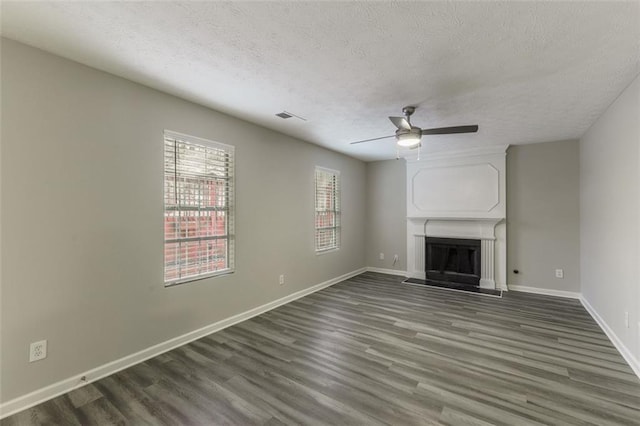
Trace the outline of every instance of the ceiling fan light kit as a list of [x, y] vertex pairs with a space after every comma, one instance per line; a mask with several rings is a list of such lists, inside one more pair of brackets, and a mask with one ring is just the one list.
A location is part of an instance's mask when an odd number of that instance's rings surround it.
[[421, 134], [419, 129], [411, 129], [409, 132], [399, 133], [401, 131], [396, 132], [396, 138], [398, 146], [403, 147], [413, 148], [420, 144], [421, 140]]

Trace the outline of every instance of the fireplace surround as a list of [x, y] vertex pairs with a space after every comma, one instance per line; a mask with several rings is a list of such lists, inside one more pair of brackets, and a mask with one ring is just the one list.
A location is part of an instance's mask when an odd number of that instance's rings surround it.
[[507, 289], [504, 284], [506, 275], [506, 228], [503, 219], [479, 219], [409, 218], [408, 223], [408, 234], [407, 261], [408, 267], [407, 276], [426, 280], [425, 236], [456, 239], [475, 239], [480, 241], [480, 268], [481, 274], [479, 282], [479, 287], [491, 289]]

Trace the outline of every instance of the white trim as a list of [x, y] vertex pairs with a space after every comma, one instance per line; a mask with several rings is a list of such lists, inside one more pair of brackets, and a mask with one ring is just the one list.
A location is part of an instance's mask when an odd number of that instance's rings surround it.
[[100, 366], [93, 369], [73, 376], [27, 394], [8, 401], [0, 405], [0, 419], [24, 410], [70, 391], [88, 384], [161, 354], [198, 339], [271, 310], [278, 307], [367, 271], [367, 268], [361, 268], [340, 276], [288, 295], [284, 297], [187, 333]]
[[577, 292], [573, 292], [557, 290], [541, 288], [525, 286], [515, 285], [508, 284], [508, 290], [515, 291], [530, 293], [545, 295], [567, 298], [576, 299], [581, 299], [581, 294]]
[[366, 267], [366, 271], [369, 272], [373, 272], [400, 276], [407, 277], [407, 272], [402, 270], [396, 270], [383, 268], [371, 267]]
[[579, 299], [583, 306], [596, 322], [607, 336], [634, 372], [639, 379], [640, 377], [640, 361], [634, 357], [632, 353], [618, 337], [613, 330], [609, 327], [605, 321], [582, 295], [580, 295]]

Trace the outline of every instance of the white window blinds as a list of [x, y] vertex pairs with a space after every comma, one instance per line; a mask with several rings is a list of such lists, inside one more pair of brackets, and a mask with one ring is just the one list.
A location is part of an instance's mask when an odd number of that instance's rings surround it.
[[315, 246], [316, 252], [321, 252], [329, 250], [340, 248], [340, 231], [341, 227], [340, 214], [340, 172], [319, 167], [316, 167], [315, 172]]
[[234, 265], [233, 211], [234, 201], [234, 147], [227, 145], [166, 131], [164, 137], [164, 277], [165, 285], [181, 283], [233, 271]]

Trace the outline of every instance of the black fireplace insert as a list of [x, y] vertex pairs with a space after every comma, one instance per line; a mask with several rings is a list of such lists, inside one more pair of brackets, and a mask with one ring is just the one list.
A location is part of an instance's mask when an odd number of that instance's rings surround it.
[[449, 282], [474, 286], [479, 286], [481, 275], [481, 240], [426, 237], [425, 264], [426, 279], [436, 281], [445, 282]]

